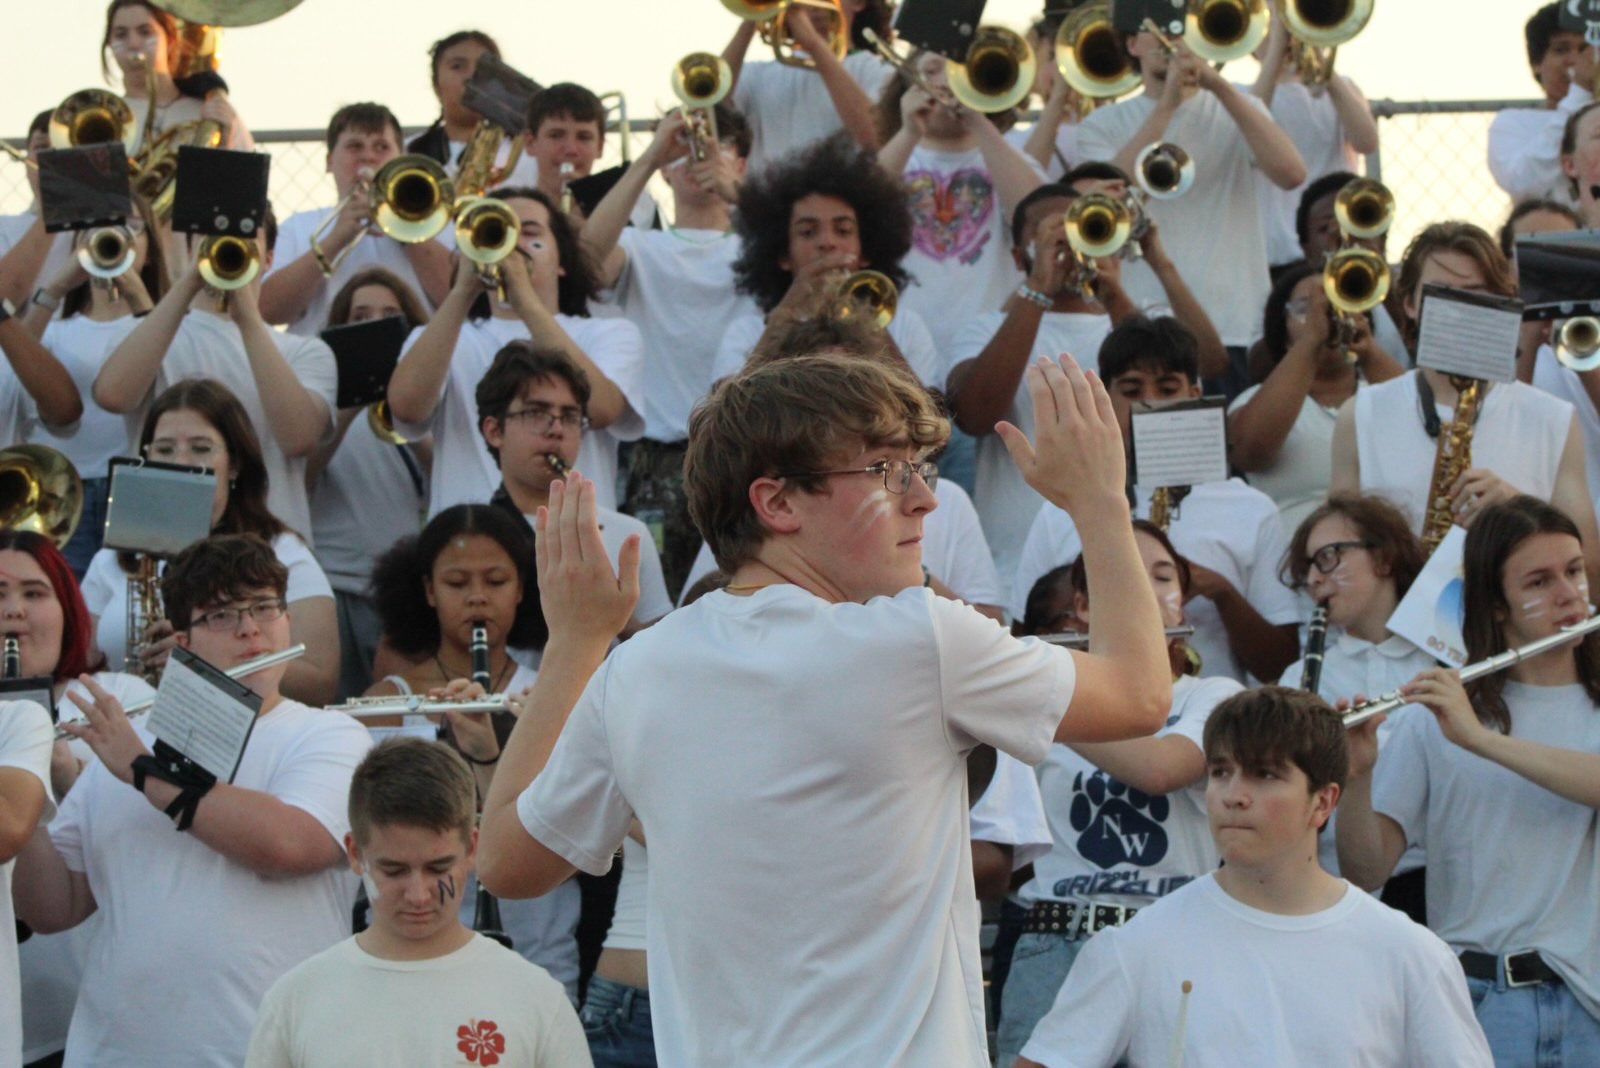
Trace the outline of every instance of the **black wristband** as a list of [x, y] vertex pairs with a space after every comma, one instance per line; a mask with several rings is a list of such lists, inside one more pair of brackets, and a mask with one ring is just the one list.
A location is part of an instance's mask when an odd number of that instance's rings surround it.
[[205, 770], [187, 762], [164, 763], [152, 754], [144, 754], [134, 760], [131, 766], [134, 786], [142, 795], [147, 779], [154, 778], [179, 788], [180, 793], [164, 810], [165, 814], [174, 820], [178, 831], [187, 831], [192, 825], [200, 801], [216, 783], [215, 777]]
[[472, 765], [479, 766], [491, 766], [497, 764], [500, 757], [500, 753], [490, 760], [479, 760], [470, 756], [458, 748], [459, 755], [467, 762]]

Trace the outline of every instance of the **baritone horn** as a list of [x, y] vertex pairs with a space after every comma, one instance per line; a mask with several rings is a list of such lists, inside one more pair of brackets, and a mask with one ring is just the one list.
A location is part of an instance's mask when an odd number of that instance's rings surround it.
[[1338, 47], [1354, 39], [1365, 27], [1373, 14], [1374, 0], [1287, 0], [1282, 11], [1286, 28], [1298, 46], [1297, 60], [1304, 84], [1313, 89], [1323, 88], [1331, 77]]
[[1107, 0], [1092, 0], [1076, 9], [1062, 24], [1056, 35], [1055, 52], [1058, 70], [1068, 85], [1082, 96], [1093, 100], [1109, 100], [1130, 92], [1141, 84], [1141, 74], [1132, 64], [1112, 23]]
[[731, 69], [723, 57], [707, 52], [694, 52], [684, 57], [674, 68], [672, 74], [672, 89], [683, 105], [691, 158], [697, 162], [707, 159], [719, 138], [714, 108], [727, 97], [732, 85]]
[[840, 287], [834, 315], [841, 320], [865, 319], [877, 330], [886, 330], [896, 314], [899, 294], [898, 289], [888, 275], [872, 270], [859, 270], [846, 277]]
[[1554, 347], [1557, 358], [1562, 365], [1576, 372], [1590, 371], [1600, 367], [1600, 318], [1586, 316], [1569, 319], [1563, 322], [1556, 333]]
[[383, 234], [403, 243], [416, 244], [431, 240], [444, 230], [451, 218], [454, 185], [441, 164], [429, 157], [407, 153], [384, 164], [368, 182], [360, 182], [324, 219], [312, 234], [311, 243], [320, 265], [326, 264], [326, 272], [330, 278], [369, 231], [363, 230], [330, 261], [322, 253], [320, 241], [334, 226], [342, 209], [354, 198], [365, 196], [369, 207], [368, 218]]
[[84, 503], [82, 481], [76, 469], [64, 454], [47, 446], [22, 443], [0, 451], [0, 529], [30, 531], [48, 537], [59, 549], [67, 544], [78, 526]]
[[848, 53], [850, 42], [838, 0], [722, 0], [724, 7], [743, 20], [759, 22], [762, 40], [773, 49], [775, 60], [781, 64], [807, 69], [815, 69], [815, 60], [795, 53], [793, 39], [788, 29], [788, 19], [793, 16], [795, 7], [809, 7], [828, 11], [832, 15], [828, 38], [829, 48], [837, 59], [843, 60]]
[[1270, 17], [1265, 0], [1191, 0], [1187, 13], [1184, 40], [1195, 55], [1209, 62], [1220, 64], [1250, 56], [1265, 38], [1269, 28]]
[[1021, 35], [1002, 26], [979, 26], [962, 64], [947, 64], [947, 75], [950, 91], [962, 105], [981, 113], [996, 113], [1010, 110], [1026, 99], [1034, 83], [1037, 63], [1032, 48]]

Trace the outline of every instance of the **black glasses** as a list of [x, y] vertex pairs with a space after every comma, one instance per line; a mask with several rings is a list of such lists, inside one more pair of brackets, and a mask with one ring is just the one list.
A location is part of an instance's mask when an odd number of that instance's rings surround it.
[[1307, 560], [1320, 574], [1329, 574], [1341, 564], [1344, 551], [1348, 549], [1373, 549], [1376, 543], [1369, 541], [1344, 541], [1330, 543], [1321, 547]]
[[809, 478], [853, 474], [871, 474], [881, 476], [886, 490], [896, 494], [906, 494], [911, 487], [913, 475], [920, 476], [931, 491], [935, 488], [938, 476], [938, 464], [932, 461], [914, 463], [906, 460], [883, 460], [864, 468], [809, 472], [791, 472], [776, 476], [782, 478]]
[[506, 412], [502, 419], [507, 423], [516, 420], [524, 420], [535, 432], [548, 432], [559, 422], [565, 429], [577, 431], [588, 429], [589, 421], [580, 409], [572, 407], [565, 407], [558, 409], [542, 404], [534, 404], [520, 410]]
[[259, 623], [271, 622], [281, 617], [286, 612], [286, 603], [281, 599], [266, 599], [241, 607], [231, 607], [215, 609], [191, 620], [190, 630], [202, 624], [210, 631], [223, 632], [236, 630], [246, 614]]

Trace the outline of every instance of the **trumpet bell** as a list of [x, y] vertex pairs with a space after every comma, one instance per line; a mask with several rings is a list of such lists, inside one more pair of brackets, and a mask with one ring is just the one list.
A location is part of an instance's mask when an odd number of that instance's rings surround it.
[[[773, 49], [776, 61], [785, 65], [806, 69], [815, 69], [815, 63], [810, 57], [795, 54], [793, 39], [788, 30], [788, 19], [794, 16], [796, 7], [807, 7], [825, 10], [832, 14], [828, 38], [829, 48], [836, 58], [843, 60], [848, 53], [851, 44], [839, 0], [782, 0], [776, 6], [772, 16], [762, 15], [761, 35], [764, 42]], [[759, 5], [764, 10], [770, 5]]]
[[1124, 202], [1104, 194], [1095, 193], [1076, 198], [1067, 213], [1064, 224], [1068, 241], [1074, 251], [1088, 259], [1104, 258], [1116, 255], [1130, 239], [1133, 226], [1132, 213]]
[[58, 548], [65, 546], [78, 526], [84, 503], [82, 481], [77, 471], [65, 455], [47, 446], [23, 444], [0, 451], [0, 528], [11, 530], [28, 530], [50, 538]]
[[458, 249], [463, 256], [484, 268], [497, 264], [510, 256], [516, 247], [520, 233], [521, 221], [510, 206], [503, 201], [487, 197], [476, 197], [458, 204], [456, 215], [456, 234]]
[[1337, 194], [1334, 207], [1336, 218], [1342, 232], [1352, 238], [1367, 239], [1380, 237], [1388, 231], [1394, 221], [1395, 201], [1393, 194], [1379, 181], [1363, 178], [1348, 182]]
[[1097, 100], [1120, 97], [1141, 85], [1141, 75], [1133, 66], [1112, 23], [1107, 0], [1092, 0], [1074, 11], [1062, 24], [1056, 36], [1055, 53], [1058, 71], [1067, 84], [1084, 97]]
[[1385, 259], [1373, 251], [1358, 247], [1342, 249], [1330, 258], [1324, 272], [1324, 290], [1334, 310], [1347, 315], [1360, 314], [1370, 311], [1386, 299], [1391, 283], [1391, 271]]
[[1564, 321], [1555, 337], [1555, 354], [1562, 365], [1576, 372], [1590, 371], [1600, 367], [1600, 319], [1592, 317], [1579, 317]]
[[1283, 16], [1288, 32], [1310, 46], [1321, 48], [1337, 47], [1355, 38], [1365, 27], [1373, 14], [1374, 0], [1288, 0], [1283, 9]]
[[198, 270], [202, 278], [211, 289], [223, 292], [241, 289], [252, 283], [260, 273], [261, 263], [255, 242], [231, 235], [211, 235], [204, 240], [198, 250]]
[[402, 155], [383, 165], [374, 176], [370, 189], [371, 217], [384, 234], [401, 242], [415, 244], [433, 239], [449, 224], [452, 212], [453, 184], [442, 166], [431, 158], [419, 155]]
[[672, 74], [672, 87], [675, 95], [687, 108], [710, 108], [724, 100], [730, 91], [732, 80], [730, 67], [721, 56], [706, 52], [695, 52], [684, 57], [674, 68]]
[[1021, 35], [998, 25], [978, 27], [963, 64], [948, 64], [947, 79], [952, 94], [965, 106], [975, 111], [993, 113], [1011, 110], [1028, 97], [1034, 83], [1037, 65], [1033, 50]]
[[1224, 63], [1250, 56], [1265, 38], [1269, 28], [1270, 17], [1264, 0], [1192, 0], [1186, 22], [1185, 41], [1197, 56], [1211, 63]]
[[846, 278], [840, 288], [836, 314], [839, 319], [846, 320], [864, 319], [880, 330], [887, 329], [896, 314], [899, 292], [893, 281], [879, 271], [863, 270], [852, 273]]
[[93, 229], [86, 234], [84, 242], [76, 254], [80, 264], [91, 277], [107, 280], [117, 278], [131, 270], [136, 259], [136, 250], [132, 233], [126, 226], [117, 225]]
[[105, 90], [91, 88], [72, 93], [51, 113], [48, 130], [51, 147], [59, 149], [120, 141], [131, 151], [137, 131], [135, 119], [131, 109], [120, 96]]
[[1195, 179], [1195, 165], [1191, 156], [1182, 148], [1172, 143], [1160, 142], [1145, 147], [1136, 158], [1135, 173], [1139, 186], [1153, 199], [1164, 200], [1180, 198], [1189, 191]]
[[373, 434], [381, 441], [389, 445], [402, 446], [409, 444], [409, 440], [396, 431], [392, 415], [385, 399], [368, 405], [367, 414], [369, 426]]

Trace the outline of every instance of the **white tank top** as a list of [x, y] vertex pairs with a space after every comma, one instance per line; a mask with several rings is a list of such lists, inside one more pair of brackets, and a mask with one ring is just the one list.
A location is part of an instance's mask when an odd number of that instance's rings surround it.
[[[1433, 474], [1438, 443], [1425, 432], [1419, 403], [1417, 371], [1357, 392], [1355, 412], [1361, 491], [1386, 497], [1403, 510], [1416, 530], [1420, 531]], [[1492, 384], [1481, 404], [1472, 439], [1472, 465], [1488, 469], [1521, 492], [1549, 502], [1554, 490], [1562, 452], [1573, 420], [1573, 405], [1519, 382]], [[1453, 415], [1451, 406], [1437, 405], [1441, 424], [1448, 425]]]
[[647, 848], [630, 835], [623, 842], [623, 872], [619, 883], [613, 919], [604, 942], [605, 949], [646, 950], [646, 901], [648, 858]]

